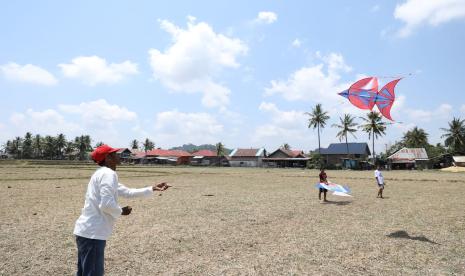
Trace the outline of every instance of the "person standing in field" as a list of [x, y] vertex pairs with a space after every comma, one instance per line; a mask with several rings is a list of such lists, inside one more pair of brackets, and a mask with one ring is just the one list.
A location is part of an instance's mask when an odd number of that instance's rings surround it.
[[121, 215], [125, 216], [130, 214], [132, 210], [131, 206], [121, 207], [118, 204], [118, 196], [129, 198], [140, 197], [147, 197], [153, 194], [154, 191], [165, 191], [169, 186], [165, 182], [144, 188], [136, 189], [130, 189], [119, 183], [116, 171], [116, 166], [120, 164], [119, 156], [116, 153], [117, 150], [105, 144], [96, 148], [91, 154], [92, 159], [100, 166], [94, 173], [90, 179], [85, 197], [85, 202], [80, 215], [75, 224], [74, 231], [78, 251], [77, 276], [89, 275], [96, 276], [104, 275], [104, 252], [106, 241], [110, 236], [115, 222]]
[[[326, 174], [324, 169], [322, 167], [319, 175], [320, 183], [328, 184], [327, 178], [327, 174]], [[323, 193], [324, 202], [327, 202], [326, 195], [327, 197], [327, 189], [319, 187], [319, 200], [321, 200], [321, 194]]]
[[384, 178], [381, 172], [382, 168], [382, 166], [378, 166], [374, 173], [375, 177], [377, 181], [378, 189], [379, 187], [377, 198], [383, 198], [383, 193], [385, 182], [384, 183]]

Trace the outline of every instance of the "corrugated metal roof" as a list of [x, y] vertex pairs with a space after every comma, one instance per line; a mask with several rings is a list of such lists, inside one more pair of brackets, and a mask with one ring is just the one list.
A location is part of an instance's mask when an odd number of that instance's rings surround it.
[[[346, 143], [333, 143], [327, 148], [321, 148], [321, 154], [329, 155], [332, 154], [347, 154], [347, 147]], [[370, 155], [371, 153], [367, 143], [348, 143], [349, 150], [349, 154], [365, 154]], [[318, 149], [316, 149], [315, 152], [318, 152]]]
[[461, 162], [459, 163], [465, 162], [465, 156], [453, 156], [454, 163], [455, 162]]
[[263, 153], [264, 149], [263, 148], [257, 149], [238, 149], [240, 148], [233, 150], [233, 152], [231, 152], [230, 156], [239, 157], [254, 157], [259, 156]]
[[423, 148], [403, 148], [398, 151], [387, 158], [395, 162], [396, 161], [407, 161], [424, 160], [428, 160], [428, 157], [425, 149]]
[[274, 156], [278, 154], [281, 152], [283, 153], [290, 158], [300, 157], [304, 158], [305, 156], [303, 151], [301, 150], [287, 150], [283, 148], [280, 148], [278, 149], [272, 153], [267, 156]]

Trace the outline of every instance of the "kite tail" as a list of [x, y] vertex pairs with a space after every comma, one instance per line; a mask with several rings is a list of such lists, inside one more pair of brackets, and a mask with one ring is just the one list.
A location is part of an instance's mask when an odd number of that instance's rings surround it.
[[399, 78], [388, 83], [379, 91], [376, 97], [375, 103], [377, 106], [381, 114], [386, 118], [392, 121], [393, 121], [392, 117], [391, 116], [390, 111], [395, 99], [395, 93], [394, 89], [397, 84], [401, 79], [402, 78]]

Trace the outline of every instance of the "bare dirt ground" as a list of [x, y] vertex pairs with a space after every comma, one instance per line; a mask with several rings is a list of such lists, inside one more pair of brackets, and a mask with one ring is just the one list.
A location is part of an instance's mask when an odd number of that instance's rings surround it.
[[[442, 275], [465, 275], [465, 173], [430, 171], [384, 171], [387, 184], [384, 200], [376, 198], [377, 189], [372, 171], [327, 171], [329, 180], [351, 186], [353, 198], [329, 196], [330, 203], [325, 204], [318, 202], [316, 185], [318, 172], [313, 170], [286, 169], [205, 168], [145, 167], [118, 167], [120, 182], [131, 187], [142, 187], [166, 180], [174, 186], [161, 196], [157, 194], [148, 199], [119, 200], [121, 205], [131, 205], [134, 213], [119, 220], [106, 248], [106, 275]], [[76, 245], [72, 233], [75, 221], [80, 214], [89, 177], [97, 167], [90, 165], [49, 165], [0, 163], [0, 275], [72, 275], [76, 270]]]

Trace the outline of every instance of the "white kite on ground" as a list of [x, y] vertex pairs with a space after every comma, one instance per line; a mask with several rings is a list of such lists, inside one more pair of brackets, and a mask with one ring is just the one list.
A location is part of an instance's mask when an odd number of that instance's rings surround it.
[[348, 186], [343, 186], [339, 184], [331, 183], [317, 183], [316, 186], [316, 188], [322, 188], [334, 192], [331, 194], [339, 196], [351, 197], [350, 192], [351, 192]]

